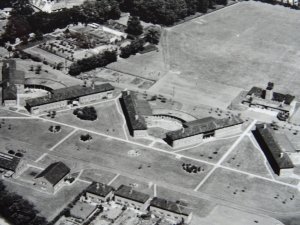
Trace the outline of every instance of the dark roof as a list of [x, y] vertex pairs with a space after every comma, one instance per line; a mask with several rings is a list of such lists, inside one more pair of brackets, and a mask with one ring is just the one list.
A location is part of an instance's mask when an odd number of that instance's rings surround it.
[[16, 70], [16, 61], [14, 60], [5, 60], [3, 63], [2, 72], [2, 76], [3, 82], [8, 82], [11, 84], [24, 84], [25, 80], [25, 73], [22, 71]]
[[44, 178], [50, 183], [54, 186], [70, 172], [70, 168], [65, 165], [64, 163], [60, 162], [56, 162], [51, 164], [39, 174], [35, 177], [36, 179], [39, 178], [43, 177]]
[[244, 123], [242, 122], [244, 121], [240, 118], [235, 116], [234, 117], [228, 118], [218, 119], [211, 117], [209, 117], [185, 123], [183, 128], [179, 130], [167, 132], [167, 137], [172, 140], [176, 140], [193, 136], [203, 133], [211, 132], [220, 129], [240, 124]]
[[293, 168], [294, 166], [287, 153], [285, 153], [277, 142], [275, 137], [274, 132], [269, 126], [270, 125], [260, 125], [262, 124], [258, 125], [256, 130], [262, 139], [263, 139], [264, 143], [267, 147], [267, 149], [269, 152], [273, 157], [273, 158], [280, 169], [284, 169]]
[[52, 91], [51, 96], [45, 96], [27, 100], [26, 101], [27, 106], [32, 107], [47, 104], [61, 101], [66, 100], [70, 100], [84, 96], [90, 95], [103, 92], [114, 90], [114, 87], [108, 83], [106, 83], [99, 85], [95, 85], [94, 88], [90, 87], [84, 87], [80, 85], [74, 86], [58, 89]]
[[147, 125], [144, 116], [148, 116], [152, 115], [152, 110], [148, 101], [140, 99], [139, 100], [136, 94], [137, 93], [124, 91], [122, 94], [123, 108], [126, 112], [127, 118], [127, 120], [130, 124], [133, 130], [145, 130], [147, 129]]
[[[293, 96], [289, 94], [282, 94], [277, 92], [273, 92], [273, 95], [272, 100], [275, 101], [279, 102], [283, 102], [288, 105], [295, 99], [295, 96]], [[256, 97], [264, 99], [265, 97], [265, 90], [261, 88], [257, 87], [252, 87], [248, 93], [246, 94], [248, 95], [252, 95], [253, 93]]]
[[138, 202], [143, 203], [145, 203], [150, 197], [149, 195], [133, 190], [133, 188], [128, 186], [122, 185], [121, 185], [115, 193], [115, 196], [123, 197], [124, 198]]
[[86, 189], [86, 192], [94, 194], [102, 197], [106, 197], [110, 192], [114, 190], [113, 187], [109, 186], [105, 184], [94, 182]]
[[13, 85], [6, 86], [8, 85], [4, 84], [2, 90], [2, 101], [4, 102], [6, 100], [17, 100], [17, 90], [16, 86], [12, 84]]
[[4, 153], [0, 153], [0, 168], [7, 170], [9, 170], [15, 172], [21, 160], [20, 158], [9, 154]]
[[155, 207], [168, 211], [178, 214], [188, 216], [191, 212], [191, 211], [186, 209], [186, 208], [181, 206], [174, 202], [170, 201], [160, 198], [155, 198], [151, 201], [150, 206]]

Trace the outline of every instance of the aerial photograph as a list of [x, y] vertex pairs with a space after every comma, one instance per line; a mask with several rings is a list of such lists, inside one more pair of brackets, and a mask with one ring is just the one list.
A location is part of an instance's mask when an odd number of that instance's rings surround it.
[[296, 0], [0, 0], [0, 225], [300, 225], [300, 2]]

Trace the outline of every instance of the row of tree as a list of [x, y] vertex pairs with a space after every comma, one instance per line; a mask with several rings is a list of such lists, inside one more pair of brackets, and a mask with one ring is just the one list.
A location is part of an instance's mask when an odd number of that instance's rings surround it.
[[14, 193], [8, 192], [4, 184], [0, 181], [0, 213], [1, 217], [5, 218], [8, 222], [13, 224], [16, 225], [46, 225], [47, 223], [46, 219], [42, 217], [38, 216], [38, 212], [31, 203], [24, 199], [20, 196]]
[[76, 6], [72, 8], [50, 13], [42, 12], [33, 13], [33, 11], [29, 9], [27, 4], [15, 7], [11, 15], [7, 24], [5, 32], [2, 36], [0, 40], [0, 44], [4, 45], [3, 44], [8, 41], [13, 42], [17, 38], [27, 37], [31, 33], [48, 33], [53, 31], [58, 28], [63, 28], [70, 24], [80, 22], [85, 23], [89, 23], [93, 22], [102, 23], [110, 19], [118, 19], [121, 12], [119, 8], [119, 3], [115, 0], [98, 0], [96, 1], [88, 1], [84, 2], [81, 6]]
[[212, 8], [216, 3], [226, 5], [228, 0], [218, 0], [218, 2], [215, 0], [117, 0], [120, 2], [120, 6], [121, 10], [130, 12], [132, 15], [139, 16], [143, 21], [155, 23], [156, 24], [171, 25], [175, 22], [186, 17], [187, 16], [192, 15], [198, 12], [207, 13], [208, 8]]
[[109, 64], [110, 63], [115, 62], [117, 59], [117, 52], [115, 51], [108, 51], [108, 50], [98, 54], [87, 58], [82, 59], [77, 61], [72, 64], [71, 65], [69, 69], [69, 74], [73, 76], [79, 75], [82, 72], [86, 72], [92, 70], [96, 68], [103, 67]]

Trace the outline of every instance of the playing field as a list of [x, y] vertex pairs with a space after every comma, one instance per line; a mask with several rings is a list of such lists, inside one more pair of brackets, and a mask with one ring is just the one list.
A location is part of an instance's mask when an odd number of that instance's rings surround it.
[[254, 85], [264, 87], [268, 81], [274, 82], [276, 90], [284, 93], [288, 92], [300, 97], [300, 80], [298, 75], [300, 70], [300, 47], [299, 43], [300, 33], [295, 30], [300, 24], [300, 15], [298, 11], [280, 6], [275, 6], [253, 1], [249, 2], [242, 2], [183, 24], [167, 29], [162, 38], [162, 44], [165, 56], [165, 63], [169, 65], [171, 71], [155, 85], [150, 90], [163, 94], [172, 95], [172, 93], [179, 99], [187, 102], [202, 103], [220, 107], [224, 107], [238, 94], [241, 89], [248, 89]]
[[[161, 183], [165, 185], [175, 185], [186, 188], [193, 188], [201, 181], [211, 168], [211, 166], [206, 164], [186, 159], [178, 159], [174, 156], [165, 154], [148, 148], [144, 148], [136, 145], [96, 135], [92, 135], [93, 139], [92, 141], [85, 143], [79, 140], [82, 133], [81, 130], [68, 139], [54, 150], [54, 153], [61, 154], [69, 157], [70, 159], [88, 162], [103, 167], [111, 169], [112, 172], [119, 172], [127, 176], [140, 177], [145, 178], [149, 181]], [[196, 166], [200, 166], [203, 171], [196, 173], [189, 173], [183, 170], [182, 165], [184, 163], [189, 163]], [[129, 150], [134, 150], [139, 153], [135, 155], [130, 154]]]

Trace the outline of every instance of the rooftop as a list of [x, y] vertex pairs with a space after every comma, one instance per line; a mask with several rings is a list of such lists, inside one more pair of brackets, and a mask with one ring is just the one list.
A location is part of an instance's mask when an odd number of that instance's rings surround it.
[[122, 185], [121, 185], [115, 193], [115, 196], [123, 197], [124, 198], [138, 202], [143, 203], [145, 203], [150, 197], [149, 195], [133, 190], [133, 188], [128, 186]]
[[191, 211], [186, 209], [186, 208], [181, 206], [174, 202], [170, 201], [160, 198], [154, 198], [151, 202], [150, 206], [155, 207], [168, 211], [178, 214], [188, 216], [191, 212]]
[[229, 118], [217, 119], [212, 117], [208, 117], [184, 123], [184, 127], [182, 129], [174, 131], [171, 131], [166, 134], [168, 138], [173, 139], [171, 140], [176, 140], [196, 135], [209, 132], [228, 127], [240, 124], [244, 123], [242, 122], [244, 121], [240, 118], [235, 116]]
[[21, 160], [20, 158], [9, 154], [3, 153], [1, 151], [0, 156], [0, 168], [7, 170], [13, 171], [15, 172]]
[[129, 122], [133, 130], [146, 130], [147, 128], [146, 122], [144, 118], [144, 116], [148, 116], [152, 115], [152, 110], [149, 103], [145, 100], [141, 99], [138, 98], [135, 92], [123, 91], [122, 96], [124, 110], [126, 110], [128, 122]]
[[110, 186], [105, 184], [94, 182], [86, 189], [86, 192], [94, 194], [102, 197], [106, 197], [110, 192], [114, 190], [113, 187]]
[[51, 164], [34, 178], [37, 178], [35, 179], [43, 177], [44, 178], [50, 183], [54, 186], [70, 172], [70, 168], [65, 165], [64, 163], [60, 162], [56, 162]]
[[36, 98], [27, 100], [26, 101], [27, 106], [32, 107], [47, 104], [65, 100], [69, 100], [93, 94], [109, 91], [114, 90], [114, 87], [108, 83], [106, 83], [99, 85], [95, 85], [94, 88], [90, 86], [91, 87], [86, 87], [79, 85], [53, 90], [51, 95]]
[[[283, 102], [288, 105], [295, 99], [295, 96], [293, 96], [289, 94], [284, 94], [276, 92], [273, 92], [273, 95], [272, 100], [278, 102]], [[248, 93], [246, 94], [249, 95], [254, 95], [256, 97], [260, 98], [265, 99], [265, 94], [266, 90], [258, 87], [252, 87]]]
[[273, 130], [271, 129], [269, 125], [265, 125], [259, 124], [261, 125], [257, 125], [257, 129], [256, 130], [262, 138], [268, 149], [267, 149], [271, 154], [276, 162], [276, 163], [280, 169], [284, 169], [293, 168], [294, 166], [292, 162], [286, 152], [284, 152], [280, 145], [279, 145]]

